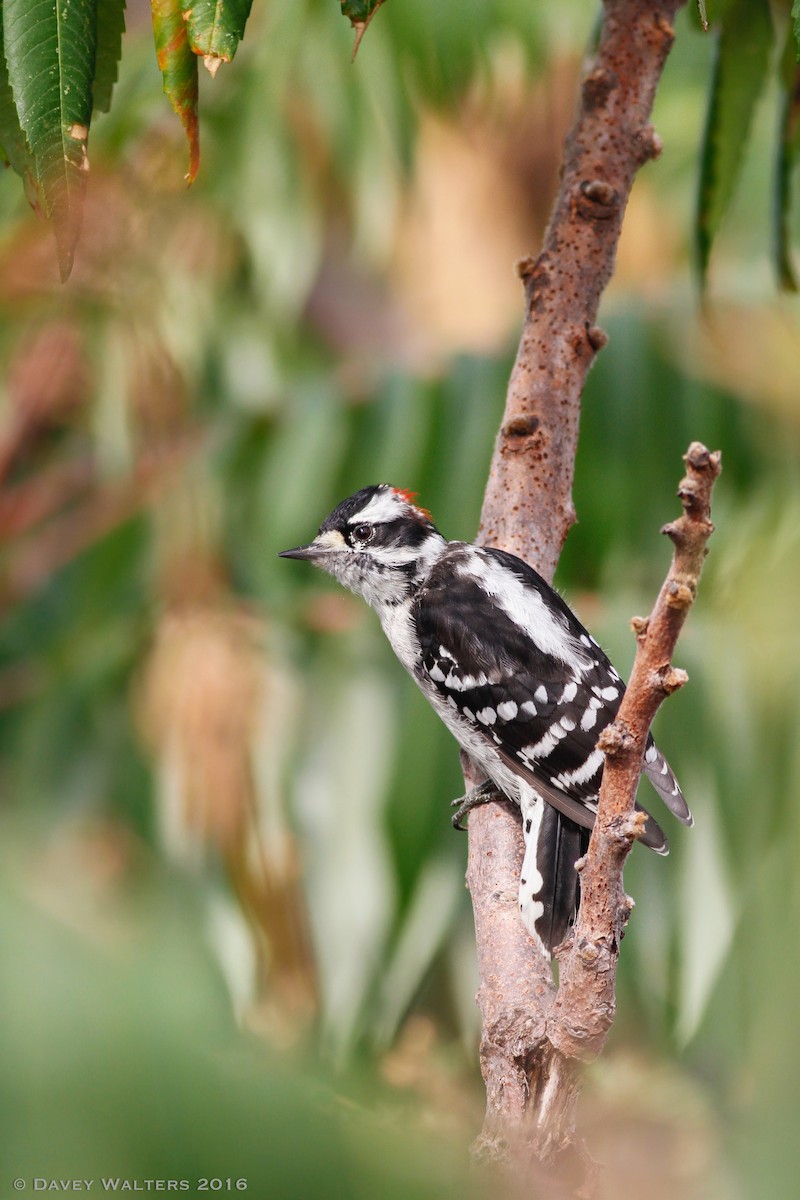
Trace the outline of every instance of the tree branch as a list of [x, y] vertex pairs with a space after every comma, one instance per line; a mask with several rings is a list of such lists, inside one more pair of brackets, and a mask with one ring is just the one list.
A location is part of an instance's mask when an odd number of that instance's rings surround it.
[[507, 395], [505, 412], [495, 449], [481, 517], [479, 540], [519, 553], [551, 581], [565, 538], [575, 518], [571, 495], [582, 386], [596, 353], [607, 342], [605, 333], [595, 325], [600, 297], [612, 274], [624, 213], [637, 169], [660, 153], [661, 143], [649, 122], [656, 88], [674, 38], [672, 20], [685, 0], [607, 0], [598, 53], [582, 83], [580, 110], [567, 140], [561, 182], [539, 257], [524, 259], [518, 269], [525, 285], [526, 317]]
[[[590, 365], [607, 338], [595, 324], [600, 296], [612, 273], [622, 220], [637, 169], [660, 152], [660, 142], [649, 123], [656, 88], [674, 37], [671, 21], [685, 0], [607, 0], [597, 54], [582, 83], [580, 110], [566, 144], [561, 183], [539, 258], [524, 259], [519, 268], [525, 287], [525, 320], [485, 495], [478, 540], [518, 553], [550, 580], [575, 513], [571, 496], [582, 387]], [[489, 804], [470, 813], [467, 880], [473, 900], [480, 979], [478, 999], [482, 1015], [481, 1063], [487, 1090], [486, 1122], [477, 1149], [493, 1157], [506, 1157], [509, 1143], [521, 1139], [545, 1159], [574, 1137], [574, 1109], [578, 1084], [569, 1057], [556, 1053], [549, 1039], [554, 991], [551, 969], [520, 922], [517, 893], [523, 843], [518, 815], [506, 804]], [[568, 1027], [568, 1011], [562, 1007], [559, 1032]], [[466, 764], [467, 787], [479, 781]]]
[[[709, 537], [713, 531], [710, 508], [712, 487], [721, 470], [721, 452], [710, 453], [702, 444], [693, 442], [684, 458], [688, 470], [678, 489], [684, 511], [680, 518], [662, 529], [675, 543], [671, 568], [648, 619], [636, 618], [631, 622], [637, 637], [637, 650], [632, 673], [615, 721], [604, 730], [598, 742], [606, 757], [595, 824], [581, 871], [581, 903], [576, 925], [559, 959], [560, 986], [546, 1021], [548, 1074], [570, 1075], [573, 1061], [591, 1061], [601, 1053], [615, 1015], [615, 979], [620, 944], [632, 905], [623, 888], [623, 867], [634, 842], [644, 829], [644, 815], [633, 810], [650, 725], [663, 700], [687, 681], [686, 673], [670, 665], [676, 642], [696, 593]], [[538, 1135], [551, 1147], [565, 1127], [557, 1102], [550, 1113], [539, 1113]]]

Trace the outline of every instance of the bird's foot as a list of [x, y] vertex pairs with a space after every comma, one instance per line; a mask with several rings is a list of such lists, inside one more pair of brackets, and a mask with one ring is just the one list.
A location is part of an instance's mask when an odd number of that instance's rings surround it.
[[459, 806], [452, 818], [453, 827], [457, 830], [466, 831], [466, 827], [461, 824], [462, 819], [474, 808], [489, 802], [504, 798], [498, 788], [488, 779], [473, 788], [464, 796], [454, 799], [451, 803], [451, 807]]

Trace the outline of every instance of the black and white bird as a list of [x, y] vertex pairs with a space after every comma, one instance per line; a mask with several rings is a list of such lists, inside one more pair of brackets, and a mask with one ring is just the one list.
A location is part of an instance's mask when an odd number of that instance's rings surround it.
[[[575, 863], [585, 852], [596, 813], [604, 756], [595, 746], [602, 729], [614, 719], [625, 687], [608, 658], [558, 594], [523, 560], [499, 549], [444, 539], [425, 510], [413, 504], [414, 494], [383, 484], [362, 489], [336, 507], [310, 544], [285, 551], [281, 557], [309, 560], [373, 606], [395, 653], [459, 743], [488, 779], [465, 798], [461, 813], [498, 790], [521, 809], [525, 847], [518, 899], [524, 924], [548, 954], [562, 941], [578, 907], [579, 885]], [[672, 771], [649, 737], [643, 767], [660, 797], [679, 821], [691, 826], [692, 817]], [[649, 813], [641, 841], [661, 855], [669, 852], [665, 835]]]

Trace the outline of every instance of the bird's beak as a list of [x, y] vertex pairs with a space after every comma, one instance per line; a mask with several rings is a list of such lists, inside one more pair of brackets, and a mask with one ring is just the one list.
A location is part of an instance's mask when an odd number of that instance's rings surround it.
[[307, 545], [280, 552], [279, 557], [303, 560], [313, 560], [324, 557], [334, 551], [343, 549], [345, 545], [342, 535], [337, 531], [327, 531], [317, 535], [313, 542]]
[[306, 560], [312, 559], [326, 552], [322, 548], [312, 543], [311, 544], [290, 549], [279, 553], [278, 556], [284, 558]]

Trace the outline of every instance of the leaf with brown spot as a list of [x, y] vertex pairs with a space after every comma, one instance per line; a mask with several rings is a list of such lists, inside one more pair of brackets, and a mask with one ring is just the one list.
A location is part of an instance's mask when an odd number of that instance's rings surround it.
[[242, 39], [253, 0], [194, 0], [190, 7], [184, 10], [191, 49], [197, 55], [203, 57], [205, 66], [213, 76], [221, 63], [231, 62]]
[[189, 167], [186, 178], [190, 185], [198, 173], [200, 159], [198, 107], [198, 71], [197, 58], [190, 46], [187, 27], [181, 4], [176, 0], [151, 0], [152, 18], [158, 64], [162, 75], [163, 89], [185, 130], [189, 147]]
[[342, 12], [350, 21], [356, 32], [352, 58], [355, 58], [365, 32], [379, 8], [386, 0], [340, 0]]
[[53, 223], [62, 282], [69, 276], [82, 219], [88, 169], [87, 142], [92, 110], [92, 90], [95, 71], [97, 25], [95, 0], [4, 0], [2, 12], [6, 65], [15, 108], [35, 164], [36, 178], [47, 216]]

